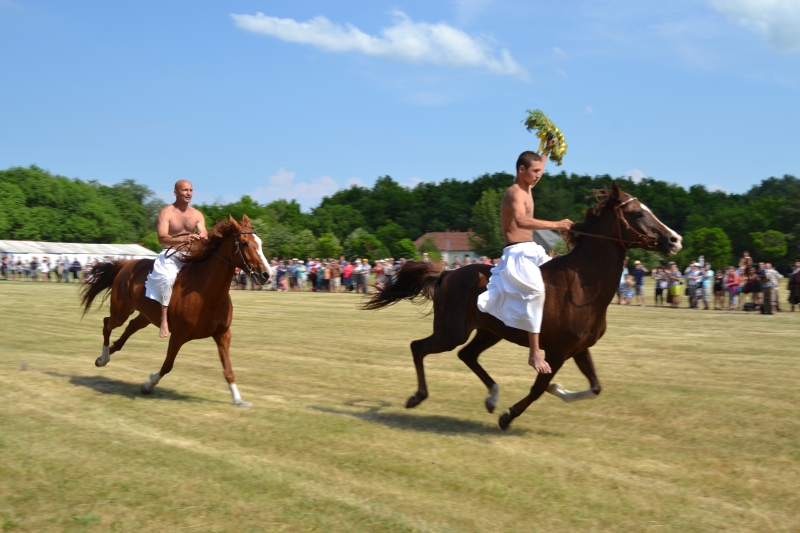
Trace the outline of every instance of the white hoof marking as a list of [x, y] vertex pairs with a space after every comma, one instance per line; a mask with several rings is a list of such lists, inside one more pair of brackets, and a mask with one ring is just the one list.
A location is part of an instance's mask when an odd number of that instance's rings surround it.
[[598, 396], [592, 389], [588, 389], [581, 391], [577, 391], [575, 392], [564, 389], [561, 384], [553, 383], [548, 387], [547, 392], [562, 399], [562, 401], [569, 403], [587, 399], [593, 399]]
[[486, 403], [487, 409], [491, 412], [496, 408], [499, 398], [499, 392], [500, 388], [498, 384], [495, 383], [489, 390], [490, 394], [486, 399]]
[[107, 365], [110, 360], [110, 355], [109, 351], [110, 349], [108, 345], [103, 345], [101, 357], [97, 358], [95, 363], [97, 367], [102, 367]]

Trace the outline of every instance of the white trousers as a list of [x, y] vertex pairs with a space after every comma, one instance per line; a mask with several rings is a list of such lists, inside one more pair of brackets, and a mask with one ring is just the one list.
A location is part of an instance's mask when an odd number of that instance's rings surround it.
[[174, 283], [178, 273], [184, 265], [178, 258], [179, 254], [175, 254], [173, 249], [169, 251], [169, 258], [164, 254], [168, 251], [164, 248], [155, 260], [152, 272], [149, 275], [145, 283], [146, 297], [153, 299], [160, 302], [162, 306], [168, 306], [171, 296]]
[[507, 326], [535, 333], [540, 333], [545, 299], [545, 289], [539, 266], [550, 260], [543, 248], [534, 242], [528, 242], [506, 247], [500, 262], [492, 269], [487, 291], [478, 296], [478, 310], [495, 316]]

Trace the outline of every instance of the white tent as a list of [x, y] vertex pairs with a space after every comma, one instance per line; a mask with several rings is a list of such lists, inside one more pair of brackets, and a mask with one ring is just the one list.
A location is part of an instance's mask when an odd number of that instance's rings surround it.
[[0, 254], [7, 255], [13, 260], [20, 259], [27, 262], [34, 256], [40, 261], [47, 256], [52, 262], [59, 258], [68, 258], [72, 261], [76, 259], [83, 265], [92, 262], [96, 259], [101, 261], [108, 259], [129, 259], [152, 258], [158, 254], [138, 244], [100, 244], [66, 243], [31, 241], [0, 240]]

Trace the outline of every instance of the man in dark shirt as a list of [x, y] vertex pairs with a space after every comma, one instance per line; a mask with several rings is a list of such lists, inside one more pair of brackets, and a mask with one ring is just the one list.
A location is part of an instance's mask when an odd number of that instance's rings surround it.
[[636, 260], [634, 263], [634, 268], [632, 274], [635, 280], [635, 292], [638, 305], [645, 307], [645, 302], [644, 283], [645, 275], [650, 271], [642, 265], [640, 261]]

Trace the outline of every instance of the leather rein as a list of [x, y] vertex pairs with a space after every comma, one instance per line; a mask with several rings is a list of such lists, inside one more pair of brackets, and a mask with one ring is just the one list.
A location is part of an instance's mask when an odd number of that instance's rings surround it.
[[[234, 267], [244, 270], [250, 278], [254, 278], [254, 271], [248, 264], [243, 255], [241, 247], [249, 247], [248, 241], [240, 242], [237, 237], [244, 234], [256, 234], [256, 232], [251, 230], [244, 230], [236, 233], [231, 236], [234, 240], [234, 250], [231, 251], [231, 259], [225, 259], [215, 250], [213, 255], [222, 261]], [[190, 246], [192, 243], [187, 241], [176, 246], [168, 248], [165, 257], [170, 257]], [[234, 252], [237, 253], [240, 260], [243, 266], [239, 266], [232, 262]], [[174, 236], [177, 237], [190, 235], [188, 232]]]
[[[613, 207], [618, 219], [617, 230], [618, 228], [619, 238], [606, 236], [569, 229], [568, 232], [575, 234], [617, 242], [621, 244], [626, 251], [635, 245], [650, 246], [656, 246], [658, 238], [653, 239], [652, 237], [642, 233], [633, 228], [627, 220], [622, 212], [622, 208], [630, 202], [638, 199], [634, 197], [633, 196]], [[628, 240], [622, 239], [623, 231], [623, 224], [626, 230], [631, 232], [636, 236], [635, 240]]]

